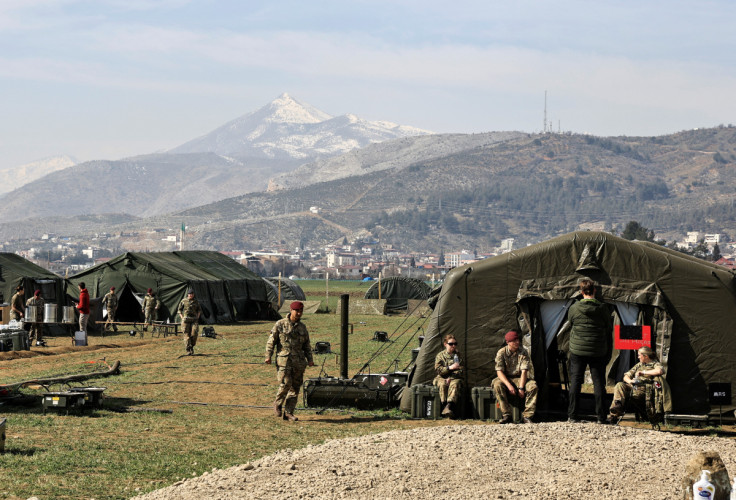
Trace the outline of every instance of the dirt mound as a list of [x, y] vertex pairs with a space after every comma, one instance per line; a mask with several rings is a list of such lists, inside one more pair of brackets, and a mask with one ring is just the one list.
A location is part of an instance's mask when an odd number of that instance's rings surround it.
[[527, 425], [460, 425], [405, 430], [333, 441], [297, 450], [286, 450], [251, 463], [204, 474], [137, 498], [151, 500], [216, 498], [220, 499], [367, 498], [499, 498], [518, 497], [536, 499], [652, 499], [681, 497], [680, 482], [689, 459], [698, 450], [716, 450], [732, 473], [736, 473], [736, 440], [728, 438], [689, 436], [617, 426], [603, 426], [595, 424], [542, 423]]

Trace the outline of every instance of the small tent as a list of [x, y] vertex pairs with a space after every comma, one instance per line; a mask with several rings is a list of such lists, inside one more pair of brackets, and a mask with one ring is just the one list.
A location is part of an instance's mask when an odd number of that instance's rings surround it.
[[264, 280], [266, 281], [268, 298], [271, 303], [275, 305], [275, 309], [280, 309], [284, 302], [297, 300], [302, 301], [306, 300], [306, 295], [299, 285], [293, 280], [282, 277], [265, 277]]
[[[624, 325], [647, 325], [651, 327], [652, 345], [665, 368], [672, 393], [673, 412], [704, 415], [710, 411], [708, 384], [718, 382], [736, 383], [736, 342], [731, 339], [736, 318], [736, 275], [733, 271], [653, 244], [630, 241], [602, 232], [576, 232], [451, 270], [443, 284], [410, 380], [409, 385], [430, 383], [434, 376], [434, 357], [442, 348], [442, 336], [451, 332], [456, 337], [466, 358], [465, 387], [488, 386], [495, 376], [494, 355], [504, 344], [503, 336], [509, 329], [518, 328], [523, 334], [524, 345], [530, 350], [536, 379], [543, 391], [560, 380], [559, 353], [567, 354], [569, 330], [566, 314], [568, 308], [578, 297], [578, 280], [587, 276], [598, 283], [599, 297], [611, 307], [613, 323]], [[633, 351], [615, 350], [607, 368], [608, 385], [621, 380], [623, 373], [635, 363]], [[410, 391], [405, 391], [401, 408], [410, 409]], [[555, 405], [550, 391], [548, 404]]]
[[86, 270], [70, 278], [76, 292], [76, 285], [84, 281], [92, 299], [99, 298], [105, 295], [111, 286], [115, 286], [119, 301], [117, 316], [118, 321], [143, 321], [140, 303], [149, 287], [161, 302], [158, 319], [164, 321], [178, 322], [177, 311], [179, 303], [185, 296], [188, 289], [193, 289], [202, 309], [201, 323], [226, 323], [236, 320], [269, 318], [274, 314], [267, 300], [265, 286], [259, 278], [244, 267], [218, 252], [194, 251], [190, 252], [164, 252], [142, 253], [129, 252]]
[[419, 279], [397, 276], [380, 279], [374, 282], [366, 292], [364, 298], [367, 299], [379, 299], [379, 286], [380, 288], [380, 298], [387, 300], [387, 310], [390, 312], [408, 309], [408, 299], [425, 300], [429, 298], [432, 288], [423, 281]]
[[14, 253], [0, 253], [0, 288], [1, 302], [9, 303], [18, 286], [23, 286], [25, 293], [24, 301], [33, 296], [35, 290], [41, 290], [45, 303], [58, 304], [57, 313], [61, 315], [61, 306], [67, 305], [65, 293], [65, 283], [63, 278], [41, 267]]

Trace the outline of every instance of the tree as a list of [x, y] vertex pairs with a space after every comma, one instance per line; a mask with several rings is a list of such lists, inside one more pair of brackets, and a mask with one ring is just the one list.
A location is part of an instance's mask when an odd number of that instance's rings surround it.
[[654, 242], [654, 231], [640, 225], [640, 222], [635, 221], [628, 222], [621, 235], [624, 239], [631, 240], [649, 241]]
[[444, 251], [442, 250], [441, 249], [440, 254], [438, 260], [438, 266], [444, 266], [445, 264], [445, 260]]
[[711, 257], [714, 263], [715, 262], [717, 261], [722, 257], [718, 243], [715, 243], [713, 247]]

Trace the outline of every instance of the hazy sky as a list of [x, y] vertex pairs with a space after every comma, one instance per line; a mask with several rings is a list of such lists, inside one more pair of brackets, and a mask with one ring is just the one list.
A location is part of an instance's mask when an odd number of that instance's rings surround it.
[[285, 92], [332, 115], [351, 113], [370, 120], [386, 120], [440, 132], [542, 131], [545, 94], [548, 90], [548, 117], [556, 129], [600, 135], [660, 135], [686, 129], [736, 123], [736, 1], [585, 0], [531, 1], [416, 1], [192, 0], [0, 0], [0, 169], [63, 153], [81, 160], [113, 159], [172, 148], [260, 107]]

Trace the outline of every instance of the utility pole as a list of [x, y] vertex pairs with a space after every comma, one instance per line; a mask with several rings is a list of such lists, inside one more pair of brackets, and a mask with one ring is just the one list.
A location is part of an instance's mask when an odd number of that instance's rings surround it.
[[544, 108], [543, 127], [543, 133], [547, 133], [547, 90], [545, 90], [544, 99]]

